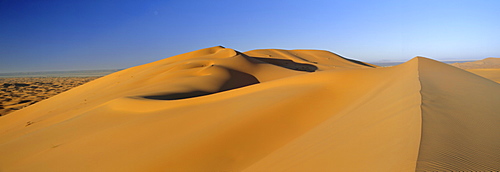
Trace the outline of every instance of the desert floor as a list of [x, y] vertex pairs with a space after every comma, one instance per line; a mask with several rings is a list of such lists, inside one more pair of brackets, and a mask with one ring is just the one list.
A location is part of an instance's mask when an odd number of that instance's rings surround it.
[[0, 116], [2, 116], [12, 112], [23, 108], [36, 103], [43, 100], [75, 87], [83, 84], [100, 77], [39, 77], [37, 78], [0, 78]]

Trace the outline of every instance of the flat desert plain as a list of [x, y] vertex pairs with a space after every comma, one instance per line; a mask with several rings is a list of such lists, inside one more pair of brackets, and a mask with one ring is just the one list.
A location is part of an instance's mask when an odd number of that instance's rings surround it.
[[23, 108], [53, 96], [77, 86], [81, 85], [99, 77], [30, 77], [23, 78], [0, 78], [0, 117], [14, 111], [19, 110]]
[[130, 68], [99, 78], [7, 115], [0, 117], [0, 171], [496, 171], [500, 170], [500, 105], [500, 84], [493, 81], [498, 72], [482, 71], [477, 75], [463, 69], [422, 57], [417, 57], [403, 64], [391, 67], [383, 67], [345, 58], [331, 52], [318, 50], [290, 50], [268, 49], [239, 52], [225, 47], [212, 47], [175, 56], [151, 63]]

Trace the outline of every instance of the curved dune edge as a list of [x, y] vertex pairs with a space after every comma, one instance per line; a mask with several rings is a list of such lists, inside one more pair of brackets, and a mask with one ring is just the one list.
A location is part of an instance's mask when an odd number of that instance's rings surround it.
[[498, 127], [500, 107], [500, 85], [492, 81], [442, 63], [419, 57], [397, 66], [377, 69], [374, 65], [347, 59], [330, 52], [315, 50], [256, 50], [242, 53], [225, 47], [213, 47], [179, 55], [155, 62], [131, 68], [100, 78], [11, 114], [0, 118], [0, 171], [234, 171], [397, 171], [470, 170], [483, 171], [500, 169], [499, 164], [493, 162], [500, 157]]

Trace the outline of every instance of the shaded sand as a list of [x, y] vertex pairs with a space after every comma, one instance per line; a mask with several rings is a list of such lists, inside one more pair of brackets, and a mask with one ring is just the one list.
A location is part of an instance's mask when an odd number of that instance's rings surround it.
[[0, 116], [5, 115], [16, 110], [18, 110], [53, 96], [77, 86], [81, 85], [99, 77], [61, 77], [53, 78], [49, 77], [35, 78], [0, 78]]
[[466, 170], [484, 171], [500, 169], [500, 164], [493, 162], [500, 158], [500, 129], [498, 125], [500, 108], [500, 84], [439, 62], [419, 57], [398, 66], [381, 68], [365, 63], [346, 59], [330, 52], [314, 50], [258, 50], [242, 53], [224, 47], [212, 47], [172, 57], [155, 62], [119, 71], [0, 118], [0, 171], [387, 171]]

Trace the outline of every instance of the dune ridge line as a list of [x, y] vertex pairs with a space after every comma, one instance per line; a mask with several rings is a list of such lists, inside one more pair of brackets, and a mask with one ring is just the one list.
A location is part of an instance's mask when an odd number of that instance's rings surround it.
[[288, 171], [488, 171], [500, 169], [495, 160], [500, 157], [499, 122], [500, 84], [452, 66], [422, 57], [417, 57], [405, 63], [391, 67], [381, 67], [348, 59], [327, 51], [265, 49], [242, 52], [218, 46], [185, 53], [150, 63], [122, 70], [94, 80], [7, 115], [0, 117], [0, 171]]

